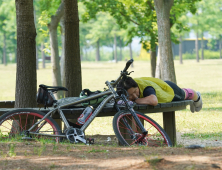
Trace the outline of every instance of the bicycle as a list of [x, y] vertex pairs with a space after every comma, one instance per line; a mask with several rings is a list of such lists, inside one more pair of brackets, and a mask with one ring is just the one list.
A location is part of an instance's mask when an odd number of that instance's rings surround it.
[[[59, 103], [52, 94], [61, 90], [67, 90], [66, 88], [62, 87], [44, 86], [48, 95], [52, 97], [53, 108], [46, 114], [40, 111], [32, 109], [18, 109], [6, 113], [0, 117], [0, 139], [20, 137], [23, 139], [50, 138], [58, 142], [64, 139], [66, 139], [72, 143], [91, 143], [92, 141], [85, 139], [85, 135], [84, 132], [89, 125], [107, 103], [108, 102], [113, 99], [117, 101], [121, 99], [126, 105], [123, 109], [115, 102], [114, 106], [118, 112], [114, 115], [113, 122], [113, 129], [117, 138], [122, 145], [130, 146], [131, 145], [156, 146], [172, 146], [171, 140], [161, 126], [152, 119], [142, 113], [135, 111], [132, 106], [128, 104], [127, 94], [122, 90], [120, 95], [117, 95], [119, 91], [115, 89], [119, 81], [130, 74], [127, 70], [133, 62], [132, 59], [127, 62], [125, 67], [118, 78], [114, 81], [106, 81], [105, 83], [108, 89], [103, 92], [81, 99], [81, 98], [73, 100], [67, 103]], [[61, 109], [68, 106], [74, 106], [86, 101], [89, 101], [106, 95], [105, 99], [98, 105], [84, 124], [78, 128], [71, 126]], [[55, 113], [59, 113], [60, 117], [64, 123], [66, 130], [61, 130], [57, 123], [52, 117]], [[45, 105], [47, 105], [46, 101]]]

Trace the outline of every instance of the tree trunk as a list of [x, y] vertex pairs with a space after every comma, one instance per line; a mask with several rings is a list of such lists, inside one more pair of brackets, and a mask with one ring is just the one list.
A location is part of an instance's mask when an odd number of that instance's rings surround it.
[[180, 64], [183, 64], [183, 60], [182, 56], [183, 52], [183, 47], [182, 42], [183, 44], [182, 40], [182, 36], [180, 36], [180, 39], [179, 50]]
[[122, 39], [120, 37], [120, 59], [119, 59], [121, 62], [123, 57], [122, 52]]
[[17, 50], [16, 45], [14, 49], [15, 53], [15, 61], [17, 64]]
[[2, 50], [2, 64], [4, 64], [4, 50]]
[[36, 69], [38, 70], [39, 69], [38, 62], [38, 46], [36, 46]]
[[7, 50], [6, 43], [6, 33], [4, 30], [4, 40], [3, 53], [3, 62], [6, 67], [7, 64], [7, 55], [6, 48]]
[[61, 35], [62, 47], [61, 62], [61, 76], [62, 86], [66, 86], [65, 77], [65, 24], [64, 17], [62, 17], [60, 21], [61, 29]]
[[195, 47], [196, 55], [196, 61], [199, 62], [199, 53], [198, 40], [198, 32], [197, 30], [196, 35]]
[[42, 41], [41, 45], [41, 49], [42, 61], [42, 68], [45, 68], [45, 58], [44, 47], [44, 43]]
[[[36, 70], [40, 69], [39, 68], [39, 66], [38, 63], [39, 65], [38, 60], [38, 47], [36, 44]], [[34, 18], [35, 28], [37, 28], [36, 17], [36, 11], [34, 7]], [[36, 0], [33, 0], [33, 4], [34, 2]]]
[[113, 62], [115, 60], [115, 56], [114, 52], [115, 54], [114, 46], [112, 46], [112, 51], [113, 49], [112, 53], [113, 57]]
[[155, 77], [156, 65], [156, 48], [155, 37], [153, 36], [151, 36], [151, 48], [150, 52], [151, 66], [151, 76], [154, 77]]
[[80, 96], [79, 95], [82, 89], [82, 84], [81, 65], [80, 54], [79, 33], [79, 27], [78, 6], [78, 1], [76, 0], [64, 0], [65, 14], [64, 18], [65, 22], [65, 68], [66, 86], [69, 90], [70, 91], [66, 92], [66, 97]]
[[222, 44], [221, 39], [222, 36], [220, 34], [219, 39], [219, 47], [220, 55], [220, 59], [222, 59], [222, 55], [221, 48]]
[[174, 0], [167, 0], [169, 1], [163, 0], [154, 0], [154, 3], [157, 16], [158, 34], [158, 40], [160, 52], [160, 59], [161, 65], [160, 63], [161, 69], [161, 76], [163, 80], [168, 80], [173, 82], [176, 83], [176, 80], [175, 71], [173, 58], [171, 41], [170, 30], [170, 11], [172, 6], [174, 2]]
[[160, 48], [158, 47], [157, 59], [156, 70], [155, 74], [155, 78], [157, 78], [161, 79], [161, 74], [160, 61]]
[[85, 60], [87, 61], [88, 60], [87, 49], [85, 48], [84, 52], [85, 50]]
[[[132, 47], [131, 43], [129, 43], [129, 47], [130, 55], [130, 59], [133, 59]], [[132, 62], [131, 66], [133, 69], [134, 66]]]
[[117, 41], [116, 34], [114, 34], [114, 54], [115, 62], [117, 63], [118, 62], [117, 55]]
[[99, 39], [98, 39], [96, 47], [96, 60], [97, 62], [100, 61], [100, 46]]
[[80, 47], [80, 59], [82, 62], [84, 58], [83, 53], [84, 55], [83, 49], [84, 48]]
[[[58, 45], [57, 30], [58, 24], [60, 20], [64, 14], [64, 5], [62, 2], [61, 4], [57, 11], [55, 15], [51, 16], [51, 23], [48, 24], [49, 32], [50, 36], [51, 52], [51, 60], [53, 73], [52, 76], [53, 86], [60, 86], [62, 85], [61, 80], [61, 74], [60, 70], [59, 55]], [[57, 99], [58, 98], [62, 97], [62, 92], [58, 92], [56, 95]]]
[[15, 108], [36, 107], [36, 89], [37, 91], [36, 82], [36, 44], [35, 40], [36, 36], [36, 31], [34, 22], [33, 1], [27, 0], [17, 0], [15, 1], [16, 5], [17, 37], [17, 62], [16, 83], [15, 104]]
[[201, 38], [201, 59], [204, 60], [204, 43], [203, 36], [204, 36], [202, 31]]

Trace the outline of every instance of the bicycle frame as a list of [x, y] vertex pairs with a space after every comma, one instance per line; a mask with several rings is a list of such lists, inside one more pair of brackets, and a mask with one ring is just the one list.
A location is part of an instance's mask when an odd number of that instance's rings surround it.
[[[80, 130], [84, 132], [86, 129], [107, 103], [109, 101], [113, 98], [115, 99], [119, 97], [117, 93], [114, 89], [114, 88], [117, 84], [123, 75], [127, 73], [126, 71], [130, 64], [128, 63], [125, 68], [123, 72], [121, 72], [121, 75], [113, 82], [106, 81], [105, 83], [108, 87], [109, 88], [108, 90], [92, 96], [87, 97], [83, 99], [80, 99], [76, 101], [61, 105], [58, 105], [58, 103], [55, 103], [54, 106], [55, 108], [51, 110], [41, 119], [28, 129], [28, 134], [31, 134], [55, 137], [66, 137], [66, 135], [59, 135], [39, 134], [38, 132], [40, 129], [43, 124], [45, 123], [41, 121], [45, 120], [48, 116], [52, 115], [51, 116], [57, 112], [61, 115], [60, 116], [64, 123], [67, 128], [68, 129], [72, 128], [69, 124], [63, 112], [62, 113], [62, 108], [68, 106], [77, 104], [93, 99], [106, 95], [108, 95], [96, 108], [90, 117], [80, 129]], [[147, 132], [135, 112], [133, 108], [128, 104], [127, 99], [125, 95], [121, 95], [121, 97], [126, 104], [126, 106], [127, 108], [134, 118], [142, 132], [144, 136], [148, 133]], [[127, 123], [127, 120], [124, 120], [124, 124], [126, 124], [126, 127], [129, 127], [128, 131], [132, 132], [131, 134], [133, 135], [133, 131]], [[38, 129], [37, 128], [37, 132], [31, 132], [35, 127], [41, 123], [42, 122], [42, 123]], [[51, 91], [51, 96], [55, 99]], [[118, 112], [119, 110], [118, 105], [117, 107], [116, 106]]]
[[[83, 102], [100, 97], [106, 95], [108, 95], [98, 106], [94, 111], [92, 115], [91, 116], [81, 128], [82, 131], [86, 131], [85, 130], [93, 120], [99, 113], [109, 100], [113, 98], [115, 96], [113, 95], [111, 90], [106, 90], [108, 91], [102, 92], [100, 93], [89, 97], [83, 98], [85, 99], [80, 99], [77, 101], [66, 104], [59, 106], [58, 106], [54, 109], [50, 110], [44, 117], [37, 122], [31, 127], [28, 130], [30, 135], [31, 134], [37, 134], [33, 132], [30, 131], [33, 129], [45, 119], [52, 114], [55, 114], [53, 113], [58, 112], [60, 114], [61, 118], [62, 119], [64, 123], [68, 130], [70, 127], [70, 126], [63, 112], [62, 113], [62, 108], [68, 106], [78, 104], [82, 102]], [[46, 136], [64, 137], [66, 136], [64, 135], [50, 135], [46, 134]], [[41, 135], [45, 135], [43, 134], [38, 134]]]

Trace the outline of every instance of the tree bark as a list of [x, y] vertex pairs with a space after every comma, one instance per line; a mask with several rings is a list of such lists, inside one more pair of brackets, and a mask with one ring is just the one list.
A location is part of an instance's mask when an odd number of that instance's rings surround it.
[[151, 36], [151, 47], [150, 52], [151, 66], [151, 76], [154, 77], [155, 77], [156, 65], [156, 48], [155, 37], [153, 36]]
[[160, 50], [158, 46], [157, 60], [156, 68], [155, 77], [156, 78], [162, 79], [161, 78], [161, 74], [160, 61]]
[[[130, 55], [130, 59], [133, 59], [133, 55], [131, 42], [130, 44], [129, 42], [129, 47]], [[131, 66], [133, 69], [134, 66], [132, 62]]]
[[4, 64], [4, 50], [2, 48], [2, 64]]
[[116, 39], [116, 34], [114, 34], [114, 54], [115, 62], [117, 63], [118, 62], [117, 57], [117, 39], [116, 41], [117, 37]]
[[36, 82], [36, 44], [35, 40], [36, 36], [36, 31], [34, 22], [33, 1], [27, 0], [15, 0], [16, 5], [17, 37], [17, 62], [16, 83], [15, 106], [15, 108], [36, 107], [36, 89], [37, 91]]
[[78, 1], [76, 0], [64, 0], [65, 16], [64, 15], [65, 25], [65, 68], [66, 86], [69, 90], [70, 91], [66, 92], [66, 97], [80, 96], [79, 95], [82, 89], [82, 84], [81, 65], [80, 54], [79, 33], [79, 27], [78, 6]]
[[179, 50], [180, 64], [183, 64], [183, 60], [182, 56], [183, 52], [183, 47], [182, 42], [183, 44], [182, 37], [181, 35], [180, 38]]
[[45, 68], [45, 58], [44, 47], [44, 43], [42, 41], [41, 45], [41, 49], [42, 63], [42, 68]]
[[122, 39], [120, 37], [120, 59], [119, 59], [121, 62], [123, 57], [122, 52], [122, 45], [123, 47], [122, 43]]
[[100, 47], [99, 38], [96, 45], [96, 60], [97, 62], [100, 61]]
[[204, 35], [202, 31], [201, 38], [201, 59], [204, 60], [204, 42], [203, 37]]
[[15, 55], [15, 61], [17, 64], [17, 49], [15, 45], [14, 49]]
[[[38, 47], [36, 43], [36, 67], [37, 71], [39, 68], [38, 55]], [[37, 28], [36, 17], [36, 11], [34, 7], [34, 18], [35, 28]], [[33, 4], [34, 2], [36, 0], [33, 0]]]
[[[57, 34], [57, 30], [58, 24], [60, 20], [64, 14], [64, 5], [62, 2], [61, 4], [56, 13], [56, 14], [51, 16], [51, 23], [48, 24], [48, 27], [50, 36], [51, 54], [52, 71], [53, 71], [52, 77], [53, 85], [56, 86], [60, 86], [62, 85], [61, 80], [61, 76], [59, 60], [58, 40]], [[56, 95], [57, 99], [58, 98], [62, 97], [62, 92], [58, 92]]]
[[3, 52], [3, 62], [6, 67], [7, 64], [7, 55], [6, 48], [7, 50], [6, 39], [6, 33], [4, 30], [4, 39], [3, 43], [4, 41]]
[[87, 61], [88, 60], [87, 49], [88, 48], [84, 48], [85, 50], [84, 49], [85, 53], [85, 60]]
[[61, 29], [61, 33], [62, 47], [61, 62], [61, 76], [62, 86], [66, 86], [65, 77], [65, 24], [64, 17], [62, 17], [60, 21]]
[[199, 62], [199, 53], [198, 40], [198, 32], [197, 30], [196, 35], [195, 47], [196, 55], [196, 61]]
[[38, 60], [38, 46], [36, 46], [36, 69], [38, 70], [39, 69]]
[[158, 40], [160, 52], [160, 59], [161, 65], [160, 63], [161, 69], [161, 76], [163, 80], [168, 80], [173, 82], [176, 83], [176, 80], [175, 71], [173, 58], [171, 41], [170, 30], [170, 11], [172, 6], [174, 2], [174, 0], [154, 0], [154, 4], [157, 16], [158, 34]]

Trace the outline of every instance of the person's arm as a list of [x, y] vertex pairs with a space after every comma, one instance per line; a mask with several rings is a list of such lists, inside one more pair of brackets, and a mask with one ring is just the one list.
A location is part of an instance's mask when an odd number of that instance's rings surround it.
[[156, 106], [158, 104], [158, 100], [156, 96], [157, 95], [152, 95], [154, 94], [147, 96], [143, 98], [138, 98], [134, 101], [138, 104], [144, 104]]
[[151, 86], [149, 86], [145, 88], [143, 92], [143, 96], [145, 97], [141, 98], [136, 98], [135, 101], [137, 104], [144, 104], [156, 106], [158, 103], [158, 98], [157, 100], [155, 89]]

